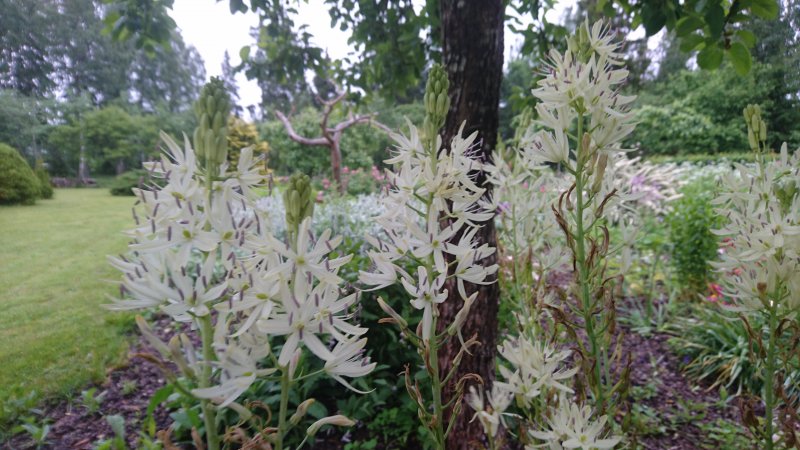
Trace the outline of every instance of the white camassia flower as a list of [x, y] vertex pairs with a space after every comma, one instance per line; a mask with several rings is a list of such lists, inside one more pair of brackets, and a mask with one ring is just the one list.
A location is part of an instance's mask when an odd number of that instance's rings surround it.
[[367, 338], [355, 340], [343, 340], [339, 341], [332, 351], [332, 355], [331, 359], [327, 360], [324, 367], [325, 372], [337, 381], [353, 391], [360, 392], [349, 384], [343, 377], [355, 378], [364, 376], [370, 373], [376, 367], [376, 363], [370, 361], [368, 357], [362, 357], [367, 340]]
[[[598, 420], [593, 420], [592, 413], [588, 406], [581, 407], [571, 402], [562, 399], [557, 408], [552, 412], [552, 416], [547, 418], [548, 429], [543, 431], [528, 431], [531, 437], [543, 441], [552, 450], [574, 449], [589, 450], [601, 450], [612, 449], [621, 441], [620, 437], [603, 438], [605, 425], [607, 421], [606, 416], [601, 416]], [[539, 446], [528, 445], [525, 450], [533, 450]]]
[[627, 77], [627, 70], [616, 68], [622, 64], [618, 51], [621, 44], [613, 41], [613, 35], [599, 21], [589, 31], [589, 57], [574, 53], [585, 50], [571, 47], [562, 55], [556, 49], [552, 50], [545, 71], [545, 77], [531, 93], [542, 102], [536, 107], [540, 117], [540, 124], [550, 129], [536, 134], [525, 151], [537, 162], [563, 163], [569, 168], [574, 168], [575, 164], [569, 146], [569, 128], [579, 116], [578, 111], [583, 111], [584, 117], [589, 117], [588, 130], [593, 130], [591, 146], [600, 152], [619, 151], [618, 143], [634, 130], [632, 115], [626, 108], [635, 98], [620, 95], [618, 87]]
[[720, 205], [719, 210], [726, 223], [714, 233], [726, 239], [727, 244], [720, 260], [711, 264], [722, 273], [722, 283], [725, 296], [735, 301], [725, 307], [738, 311], [757, 311], [771, 305], [765, 303], [767, 297], [773, 302], [778, 298], [777, 308], [781, 314], [800, 308], [800, 292], [797, 288], [800, 283], [800, 228], [800, 152], [790, 157], [785, 143], [776, 159], [751, 167], [737, 164], [738, 174], [731, 173], [723, 178], [724, 191], [713, 203]]
[[[476, 178], [485, 165], [479, 161], [475, 133], [462, 138], [460, 132], [452, 139], [449, 153], [441, 148], [441, 138], [437, 138], [431, 151], [425, 149], [416, 128], [409, 124], [409, 136], [393, 134], [397, 147], [393, 155], [387, 162], [396, 166], [386, 174], [392, 185], [383, 200], [385, 211], [374, 220], [384, 229], [382, 235], [366, 237], [372, 248], [368, 253], [374, 268], [359, 273], [359, 280], [368, 287], [364, 290], [383, 288], [396, 282], [398, 277], [410, 296], [414, 307], [423, 311], [420, 329], [423, 340], [429, 339], [438, 304], [446, 300], [448, 291], [444, 289], [444, 279], [453, 276], [457, 279], [458, 291], [464, 303], [461, 308], [468, 308], [471, 303], [464, 283], [487, 284], [494, 282], [497, 266], [482, 267], [481, 260], [493, 254], [494, 250], [487, 245], [478, 246], [475, 237], [481, 222], [492, 219], [494, 211], [486, 208], [492, 204], [481, 199], [486, 189], [477, 186]], [[419, 267], [416, 274], [406, 274], [399, 263], [404, 259], [411, 259]]]
[[[159, 308], [176, 320], [201, 325], [209, 322], [212, 311], [217, 313], [212, 346], [217, 356], [215, 361], [204, 361], [185, 335], [164, 345], [144, 326], [143, 331], [165, 357], [172, 357], [191, 379], [211, 364], [215, 369], [213, 378], [204, 382], [212, 386], [193, 390], [194, 395], [246, 414], [246, 409], [234, 402], [259, 377], [284, 369], [293, 374], [301, 353], [307, 349], [321, 360], [330, 376], [349, 387], [343, 379], [364, 376], [376, 367], [363, 352], [367, 339], [359, 339], [367, 330], [352, 323], [351, 307], [357, 302], [357, 294], [346, 295], [340, 291], [338, 271], [352, 256], [332, 258], [331, 254], [341, 241], [327, 230], [317, 236], [310, 230], [310, 218], [302, 222], [296, 244], [289, 246], [270, 235], [273, 217], [256, 207], [255, 190], [263, 180], [251, 151], [244, 148], [235, 171], [227, 172], [224, 164], [213, 177], [210, 190], [206, 190], [204, 169], [198, 169], [194, 152], [187, 139], [183, 149], [167, 136], [163, 136], [168, 151], [159, 162], [146, 164], [153, 175], [164, 178], [165, 187], [135, 190], [140, 205], [134, 210], [135, 228], [127, 233], [133, 238], [131, 255], [109, 259], [112, 265], [123, 273], [119, 299], [112, 299], [111, 309]], [[282, 367], [269, 367], [270, 336], [285, 336], [278, 362]]]
[[491, 393], [488, 399], [488, 405], [484, 400], [484, 396], [483, 391], [476, 390], [475, 386], [471, 386], [468, 394], [466, 400], [468, 404], [475, 412], [472, 420], [478, 419], [482, 426], [486, 435], [491, 439], [497, 436], [500, 425], [504, 424], [503, 419], [503, 414], [510, 405], [514, 395], [495, 384], [492, 388]]
[[429, 340], [433, 318], [433, 312], [435, 305], [444, 302], [447, 298], [447, 290], [442, 290], [445, 280], [444, 273], [433, 279], [429, 276], [424, 266], [418, 266], [418, 279], [416, 283], [412, 280], [402, 278], [401, 282], [406, 290], [413, 298], [411, 303], [415, 308], [423, 310], [423, 318], [421, 323], [423, 340]]
[[537, 398], [544, 389], [554, 389], [560, 392], [571, 393], [572, 390], [561, 382], [569, 379], [577, 373], [577, 367], [569, 369], [561, 368], [570, 357], [570, 351], [556, 351], [545, 343], [533, 343], [521, 336], [506, 340], [498, 349], [498, 353], [510, 363], [513, 370], [500, 365], [500, 373], [505, 381], [499, 381], [495, 384], [514, 394], [522, 405], [529, 406], [533, 400]]

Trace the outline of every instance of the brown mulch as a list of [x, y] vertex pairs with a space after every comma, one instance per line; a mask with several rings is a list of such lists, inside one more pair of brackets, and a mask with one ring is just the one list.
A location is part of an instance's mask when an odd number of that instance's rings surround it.
[[721, 403], [718, 390], [692, 384], [681, 372], [679, 357], [672, 353], [667, 343], [669, 336], [664, 334], [654, 334], [646, 337], [633, 333], [627, 333], [624, 338], [624, 347], [632, 352], [631, 386], [648, 392], [649, 398], [637, 399], [636, 403], [641, 407], [650, 408], [657, 413], [662, 430], [653, 430], [654, 434], [638, 437], [638, 442], [644, 449], [673, 450], [685, 450], [705, 448], [700, 445], [708, 442], [708, 436], [700, 430], [699, 424], [713, 423], [719, 418], [739, 423], [739, 414], [733, 399], [726, 404]]

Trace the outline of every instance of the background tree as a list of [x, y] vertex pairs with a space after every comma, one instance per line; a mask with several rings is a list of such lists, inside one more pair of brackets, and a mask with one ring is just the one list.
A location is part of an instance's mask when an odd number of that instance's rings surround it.
[[230, 56], [227, 50], [224, 53], [223, 61], [221, 65], [221, 72], [222, 70], [221, 78], [223, 81], [225, 88], [231, 99], [231, 112], [237, 117], [241, 117], [244, 109], [239, 103], [241, 100], [238, 90], [238, 84], [235, 79], [236, 72], [236, 68], [231, 65]]
[[0, 0], [0, 34], [0, 88], [13, 89], [24, 95], [45, 95], [55, 86], [55, 81], [48, 76], [54, 69], [53, 59], [50, 54], [53, 41], [52, 31], [56, 24], [51, 19], [55, 12], [55, 5], [51, 2], [35, 0], [26, 1], [18, 0]]
[[276, 116], [281, 122], [291, 140], [307, 146], [318, 146], [327, 147], [330, 153], [331, 171], [340, 193], [345, 193], [345, 188], [341, 174], [342, 164], [341, 142], [344, 131], [357, 124], [369, 124], [385, 130], [391, 132], [386, 126], [375, 120], [375, 114], [361, 115], [354, 115], [349, 111], [347, 117], [335, 124], [328, 124], [333, 110], [345, 99], [346, 92], [342, 92], [331, 100], [317, 99], [323, 106], [323, 112], [319, 127], [321, 132], [319, 136], [311, 138], [300, 135], [295, 131], [289, 119], [279, 110], [274, 111]]
[[138, 52], [133, 59], [129, 69], [131, 101], [144, 111], [153, 112], [161, 105], [171, 112], [179, 112], [188, 110], [192, 102], [197, 98], [206, 76], [204, 63], [196, 49], [185, 44], [179, 33], [173, 32], [170, 38], [169, 45], [155, 48], [150, 53]]

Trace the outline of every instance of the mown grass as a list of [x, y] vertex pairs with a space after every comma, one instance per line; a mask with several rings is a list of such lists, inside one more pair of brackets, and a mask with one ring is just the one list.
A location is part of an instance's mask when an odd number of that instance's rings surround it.
[[0, 401], [35, 390], [39, 396], [50, 397], [68, 395], [89, 382], [103, 380], [107, 367], [121, 361], [127, 348], [126, 333], [133, 327], [131, 315], [106, 311], [101, 306], [116, 289], [110, 281], [119, 277], [106, 261], [106, 255], [124, 253], [127, 240], [120, 232], [131, 225], [130, 209], [134, 201], [133, 197], [112, 197], [107, 189], [61, 189], [56, 191], [54, 199], [39, 201], [34, 206], [0, 207]]

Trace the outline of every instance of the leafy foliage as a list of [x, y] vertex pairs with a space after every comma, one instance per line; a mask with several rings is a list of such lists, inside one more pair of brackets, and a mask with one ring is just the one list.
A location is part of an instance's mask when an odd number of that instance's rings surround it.
[[40, 195], [40, 182], [29, 165], [17, 150], [7, 145], [0, 143], [0, 204], [33, 204]]
[[[716, 305], [703, 304], [692, 307], [689, 314], [682, 314], [683, 318], [675, 321], [675, 336], [670, 339], [670, 346], [684, 359], [684, 371], [695, 379], [708, 383], [713, 387], [720, 386], [739, 395], [744, 392], [761, 393], [764, 384], [761, 359], [754, 356], [748, 338], [748, 331], [744, 322], [734, 315], [723, 311]], [[777, 378], [784, 380], [784, 390], [788, 397], [797, 399], [800, 394], [800, 366], [794, 357], [780, 362], [782, 375]], [[767, 337], [766, 323], [762, 320], [752, 320], [748, 325], [766, 341]]]
[[627, 141], [629, 145], [640, 144], [645, 154], [673, 155], [702, 152], [709, 153], [740, 151], [748, 149], [745, 130], [740, 118], [742, 109], [749, 104], [760, 104], [772, 128], [770, 132], [771, 143], [776, 149], [779, 142], [790, 141], [790, 147], [800, 143], [800, 136], [794, 124], [800, 119], [800, 111], [783, 81], [783, 67], [758, 63], [747, 76], [741, 76], [726, 66], [712, 73], [684, 70], [650, 86], [640, 97], [637, 117], [642, 123]]
[[120, 107], [112, 106], [102, 109], [90, 111], [80, 118], [54, 128], [49, 134], [49, 146], [57, 151], [55, 157], [61, 159], [67, 168], [77, 167], [81, 144], [85, 146], [86, 153], [92, 170], [105, 174], [120, 174], [130, 167], [140, 167], [142, 162], [157, 151], [156, 144], [158, 136], [158, 130], [155, 118], [151, 116], [132, 115]]
[[644, 25], [647, 36], [652, 36], [663, 28], [676, 33], [680, 40], [681, 50], [686, 52], [698, 50], [697, 63], [702, 69], [714, 69], [719, 68], [725, 56], [740, 74], [746, 74], [752, 62], [749, 49], [755, 44], [755, 37], [751, 31], [739, 27], [743, 24], [756, 18], [769, 19], [777, 18], [779, 11], [779, 4], [777, 0], [748, 0], [729, 3], [722, 1], [691, 0], [680, 2], [638, 2], [627, 0], [599, 0], [597, 7], [610, 17], [621, 12], [630, 15], [632, 26]]
[[268, 156], [270, 148], [268, 143], [260, 138], [256, 124], [246, 122], [238, 117], [232, 115], [228, 117], [227, 129], [228, 151], [227, 156], [229, 164], [234, 168], [239, 159], [241, 149], [252, 146], [254, 157], [264, 156], [265, 160]]
[[719, 225], [719, 220], [713, 210], [711, 203], [713, 191], [711, 181], [705, 180], [686, 186], [682, 191], [683, 197], [674, 202], [673, 210], [668, 218], [672, 263], [677, 280], [677, 285], [681, 287], [687, 295], [706, 292], [711, 274], [710, 262], [716, 257], [718, 245], [716, 236], [712, 234], [710, 230]]

